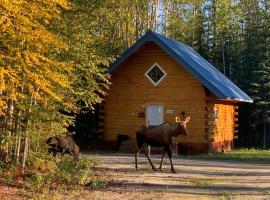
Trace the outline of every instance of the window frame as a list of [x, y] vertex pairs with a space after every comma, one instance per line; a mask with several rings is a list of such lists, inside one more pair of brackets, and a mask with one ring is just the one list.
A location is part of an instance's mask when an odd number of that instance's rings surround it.
[[[155, 86], [157, 86], [167, 75], [166, 71], [156, 62], [144, 73], [146, 74], [144, 74], [149, 81]], [[164, 75], [156, 82], [154, 82], [150, 76], [147, 74], [156, 66], [162, 71]]]

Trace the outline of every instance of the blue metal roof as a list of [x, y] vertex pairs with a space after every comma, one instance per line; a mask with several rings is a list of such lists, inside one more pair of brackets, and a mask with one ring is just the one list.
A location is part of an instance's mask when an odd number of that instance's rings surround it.
[[171, 39], [165, 36], [152, 31], [149, 31], [139, 40], [124, 53], [121, 57], [117, 58], [115, 62], [109, 67], [109, 73], [111, 73], [122, 63], [131, 55], [134, 53], [147, 42], [153, 42], [155, 43], [173, 58], [182, 66], [195, 77], [207, 88], [220, 99], [228, 100], [232, 100], [252, 103], [253, 101], [250, 97], [211, 64], [192, 48], [184, 44]]

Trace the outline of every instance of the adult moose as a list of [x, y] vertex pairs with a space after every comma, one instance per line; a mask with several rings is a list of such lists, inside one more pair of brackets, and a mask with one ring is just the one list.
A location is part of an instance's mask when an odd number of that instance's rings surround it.
[[[135, 154], [135, 168], [138, 170], [137, 158], [139, 153], [145, 144], [146, 145], [156, 147], [164, 147], [164, 151], [162, 156], [161, 161], [159, 168], [160, 171], [162, 168], [163, 160], [166, 153], [167, 153], [170, 160], [171, 168], [171, 170], [174, 174], [175, 172], [172, 161], [172, 152], [173, 142], [175, 138], [179, 135], [183, 135], [187, 136], [187, 131], [186, 127], [187, 123], [191, 120], [189, 115], [185, 120], [181, 121], [180, 117], [176, 117], [175, 120], [176, 123], [169, 122], [165, 122], [160, 125], [151, 126], [147, 127], [145, 126], [141, 126], [139, 130], [136, 133], [137, 144], [137, 148], [138, 148]], [[145, 151], [145, 155], [150, 163], [152, 167], [152, 168], [155, 172], [157, 170], [153, 164], [151, 160], [149, 155], [149, 151]]]

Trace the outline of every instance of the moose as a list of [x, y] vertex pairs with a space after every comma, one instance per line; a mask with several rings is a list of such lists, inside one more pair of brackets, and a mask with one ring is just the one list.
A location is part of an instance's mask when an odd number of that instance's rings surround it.
[[[145, 126], [141, 126], [139, 130], [136, 131], [137, 149], [136, 153], [135, 154], [135, 167], [137, 171], [139, 169], [138, 168], [137, 160], [139, 153], [145, 145], [151, 146], [154, 147], [164, 147], [164, 149], [159, 168], [160, 172], [162, 170], [162, 166], [164, 157], [167, 153], [170, 160], [171, 168], [171, 172], [175, 173], [175, 172], [172, 161], [172, 152], [174, 140], [178, 135], [183, 135], [187, 136], [187, 131], [186, 126], [187, 124], [190, 120], [190, 116], [186, 117], [183, 121], [178, 116], [174, 118], [176, 123], [170, 122], [167, 121], [159, 125], [155, 125], [147, 127]], [[145, 155], [150, 163], [154, 171], [157, 171], [150, 158], [150, 153], [149, 151], [145, 151]]]
[[53, 156], [56, 156], [56, 153], [61, 153], [62, 155], [66, 153], [71, 155], [72, 157], [73, 155], [74, 160], [78, 160], [79, 158], [79, 148], [73, 139], [71, 135], [68, 135], [64, 136], [56, 136], [48, 138], [47, 142], [46, 142], [49, 147], [48, 150], [49, 153], [53, 153]]

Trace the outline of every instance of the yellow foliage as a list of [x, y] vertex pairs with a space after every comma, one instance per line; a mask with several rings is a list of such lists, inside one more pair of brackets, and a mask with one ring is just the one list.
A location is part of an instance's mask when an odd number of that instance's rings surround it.
[[72, 70], [72, 66], [65, 63], [60, 62], [52, 56], [51, 50], [54, 49], [58, 51], [67, 50], [67, 46], [54, 34], [47, 29], [47, 25], [53, 19], [59, 18], [61, 13], [62, 8], [67, 9], [71, 6], [67, 0], [0, 0], [0, 88], [0, 114], [6, 109], [5, 106], [8, 98], [18, 102], [18, 98], [28, 95], [33, 95], [41, 101], [45, 103], [51, 99], [62, 101], [64, 97], [61, 91], [65, 88], [69, 88], [70, 83], [67, 76]]

